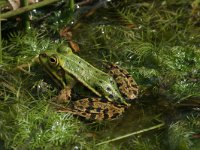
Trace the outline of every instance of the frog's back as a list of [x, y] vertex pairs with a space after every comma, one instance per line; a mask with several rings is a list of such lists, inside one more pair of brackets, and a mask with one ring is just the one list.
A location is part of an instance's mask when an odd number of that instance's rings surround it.
[[73, 76], [80, 82], [85, 86], [92, 91], [97, 95], [106, 97], [109, 101], [114, 101], [118, 103], [122, 103], [123, 104], [128, 105], [123, 98], [120, 93], [114, 80], [111, 76], [96, 68], [81, 58], [75, 55], [76, 54], [72, 54], [66, 57], [63, 65], [67, 72]]

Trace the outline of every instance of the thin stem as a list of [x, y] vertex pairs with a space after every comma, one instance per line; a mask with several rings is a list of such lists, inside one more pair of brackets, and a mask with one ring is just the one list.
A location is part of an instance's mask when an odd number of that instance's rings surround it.
[[34, 4], [23, 7], [12, 11], [10, 11], [6, 13], [0, 14], [0, 19], [7, 19], [7, 18], [22, 14], [22, 13], [27, 12], [34, 9], [42, 7], [46, 5], [60, 1], [61, 0], [46, 0], [36, 3], [34, 3]]
[[114, 141], [121, 140], [121, 139], [129, 137], [134, 135], [143, 133], [151, 130], [158, 129], [164, 126], [166, 124], [163, 123], [161, 123], [159, 124], [155, 126], [154, 126], [141, 130], [128, 134], [122, 136], [109, 140], [96, 144], [97, 146], [100, 145], [109, 143]]
[[[2, 47], [1, 34], [1, 18], [0, 20], [0, 65], [2, 62]], [[0, 16], [1, 14], [1, 9], [0, 11]]]
[[[26, 14], [25, 12], [22, 16], [22, 22], [23, 26], [25, 29], [26, 32], [30, 27], [29, 15], [28, 11]], [[21, 7], [29, 6], [28, 5], [28, 0], [21, 0], [20, 3], [21, 3]]]
[[70, 0], [69, 3], [70, 12], [73, 13], [75, 9], [75, 5], [74, 0]]

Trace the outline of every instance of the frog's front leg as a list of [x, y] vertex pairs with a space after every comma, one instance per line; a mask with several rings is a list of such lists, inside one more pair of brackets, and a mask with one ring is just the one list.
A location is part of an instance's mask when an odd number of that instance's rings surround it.
[[56, 102], [57, 103], [65, 103], [69, 102], [69, 101], [71, 98], [71, 87], [67, 86], [63, 89], [62, 89], [58, 95], [52, 98], [52, 100]]
[[62, 89], [59, 94], [59, 95], [53, 98], [54, 101], [58, 103], [64, 103], [69, 102], [69, 101], [71, 98], [71, 90], [75, 85], [77, 82], [77, 80], [72, 77], [68, 74], [66, 74], [63, 70], [59, 70], [58, 73], [58, 75], [61, 76], [59, 77], [64, 79], [60, 82], [60, 87], [61, 85]]
[[104, 98], [85, 98], [75, 101], [71, 101], [68, 106], [64, 109], [63, 108], [58, 111], [59, 112], [66, 112], [71, 113], [78, 116], [82, 117], [88, 120], [102, 121], [103, 120], [110, 120], [115, 118], [123, 114], [127, 106], [108, 101]]

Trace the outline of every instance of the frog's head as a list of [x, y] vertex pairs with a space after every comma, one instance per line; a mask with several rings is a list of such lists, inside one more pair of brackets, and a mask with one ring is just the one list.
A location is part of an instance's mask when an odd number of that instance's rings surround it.
[[51, 77], [60, 87], [64, 87], [66, 85], [65, 80], [66, 76], [65, 75], [65, 71], [62, 66], [64, 60], [63, 60], [68, 54], [72, 53], [72, 51], [69, 47], [63, 46], [61, 47], [59, 47], [56, 51], [54, 50], [47, 50], [39, 54], [39, 59], [40, 63], [43, 67], [45, 70]]

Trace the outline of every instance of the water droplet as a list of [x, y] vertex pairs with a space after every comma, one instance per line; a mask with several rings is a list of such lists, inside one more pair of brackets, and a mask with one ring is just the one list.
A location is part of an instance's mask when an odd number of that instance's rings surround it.
[[141, 29], [142, 27], [142, 25], [138, 26], [138, 29]]
[[74, 146], [73, 150], [79, 150], [80, 148], [78, 146]]

